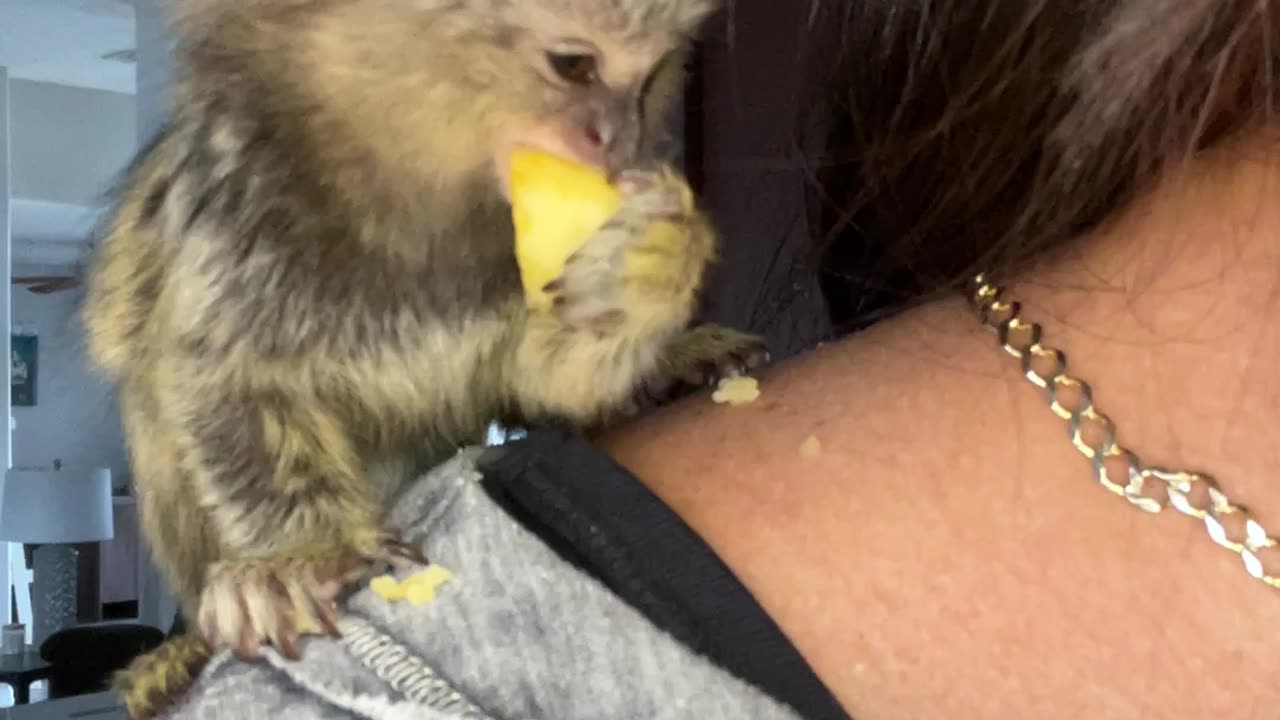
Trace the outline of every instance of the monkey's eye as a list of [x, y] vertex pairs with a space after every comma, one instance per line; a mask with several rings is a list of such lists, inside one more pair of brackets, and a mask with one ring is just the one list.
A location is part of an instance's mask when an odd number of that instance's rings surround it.
[[560, 53], [548, 52], [547, 57], [548, 63], [553, 71], [564, 80], [570, 83], [578, 85], [591, 85], [598, 81], [598, 70], [596, 57], [592, 54], [580, 53]]

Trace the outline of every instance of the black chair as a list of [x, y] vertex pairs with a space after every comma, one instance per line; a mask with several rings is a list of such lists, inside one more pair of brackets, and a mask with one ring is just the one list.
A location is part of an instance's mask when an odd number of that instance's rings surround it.
[[105, 691], [110, 689], [112, 677], [116, 671], [123, 669], [135, 658], [161, 645], [166, 635], [158, 628], [137, 623], [107, 622], [63, 629], [52, 634], [40, 645], [39, 652], [43, 660], [53, 666], [48, 682], [48, 698], [53, 699]]

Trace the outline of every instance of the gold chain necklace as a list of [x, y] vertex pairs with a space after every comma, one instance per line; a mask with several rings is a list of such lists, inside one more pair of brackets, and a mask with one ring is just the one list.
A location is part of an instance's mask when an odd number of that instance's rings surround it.
[[1143, 464], [1135, 453], [1117, 443], [1114, 423], [1095, 406], [1091, 385], [1068, 374], [1065, 353], [1042, 343], [1042, 326], [1021, 318], [1021, 304], [1004, 299], [1005, 290], [989, 282], [985, 274], [979, 274], [971, 280], [968, 302], [986, 328], [995, 331], [1004, 350], [1021, 361], [1022, 371], [1029, 381], [1043, 390], [1050, 409], [1068, 423], [1070, 439], [1077, 450], [1092, 462], [1095, 479], [1103, 488], [1125, 499], [1139, 510], [1154, 514], [1170, 507], [1203, 523], [1207, 534], [1216, 544], [1240, 556], [1248, 574], [1272, 587], [1280, 589], [1280, 545], [1252, 516], [1247, 508], [1232, 501], [1220, 488], [1214, 478], [1201, 472], [1179, 471]]

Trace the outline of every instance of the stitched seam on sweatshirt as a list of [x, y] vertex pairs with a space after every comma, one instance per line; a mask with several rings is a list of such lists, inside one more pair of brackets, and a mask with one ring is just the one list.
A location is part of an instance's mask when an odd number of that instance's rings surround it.
[[431, 535], [433, 527], [447, 516], [460, 499], [464, 488], [469, 484], [476, 484], [483, 476], [476, 464], [477, 449], [461, 449], [452, 458], [426, 475], [433, 481], [424, 483], [421, 478], [393, 503], [392, 521], [401, 528], [408, 542], [420, 542]]
[[340, 620], [341, 641], [357, 660], [396, 691], [413, 701], [435, 709], [450, 711], [467, 720], [486, 720], [490, 717], [476, 706], [417, 655], [366, 621], [347, 615]]

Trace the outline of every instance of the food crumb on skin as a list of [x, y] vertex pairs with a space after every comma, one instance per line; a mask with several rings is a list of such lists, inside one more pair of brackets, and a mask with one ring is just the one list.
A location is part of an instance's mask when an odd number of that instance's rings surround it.
[[750, 404], [756, 401], [760, 396], [759, 384], [756, 379], [748, 376], [737, 376], [721, 379], [711, 399], [716, 403], [737, 406]]
[[805, 458], [814, 458], [820, 455], [822, 450], [820, 441], [814, 435], [810, 435], [800, 446], [800, 455]]

